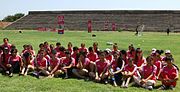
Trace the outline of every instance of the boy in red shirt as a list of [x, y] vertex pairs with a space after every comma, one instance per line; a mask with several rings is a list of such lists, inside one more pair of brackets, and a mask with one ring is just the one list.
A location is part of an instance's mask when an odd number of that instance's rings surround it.
[[169, 89], [173, 90], [176, 86], [177, 81], [179, 76], [178, 73], [178, 69], [174, 66], [172, 62], [172, 58], [170, 57], [166, 57], [165, 62], [166, 60], [167, 66], [164, 66], [161, 71], [161, 73], [159, 79], [161, 80], [162, 84], [162, 86], [158, 89], [164, 90], [165, 89]]

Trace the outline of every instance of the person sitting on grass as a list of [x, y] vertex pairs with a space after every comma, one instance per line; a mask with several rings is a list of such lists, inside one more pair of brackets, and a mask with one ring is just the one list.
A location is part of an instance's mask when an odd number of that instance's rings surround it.
[[79, 52], [85, 52], [87, 55], [88, 51], [86, 47], [85, 48], [85, 43], [81, 43], [81, 47], [79, 47]]
[[90, 47], [88, 48], [89, 52], [87, 53], [87, 57], [90, 61], [95, 62], [98, 58], [98, 57], [97, 53], [94, 52], [93, 47]]
[[110, 65], [109, 70], [110, 76], [113, 82], [113, 84], [116, 88], [118, 82], [119, 84], [122, 76], [122, 73], [121, 73], [125, 65], [125, 64], [124, 60], [120, 57], [119, 56], [118, 52], [114, 52], [113, 57], [114, 55], [114, 58]]
[[140, 71], [140, 75], [136, 76], [134, 76], [134, 79], [135, 83], [139, 85], [140, 86], [141, 86], [146, 89], [152, 90], [154, 85], [155, 85], [156, 81], [156, 74], [157, 68], [154, 64], [153, 66], [153, 61], [154, 63], [152, 56], [149, 56], [146, 58], [147, 64], [142, 66], [142, 69], [138, 70]]
[[65, 78], [64, 76], [65, 79], [70, 78], [68, 77], [72, 75], [72, 70], [75, 65], [75, 59], [71, 57], [71, 55], [70, 51], [66, 50], [65, 53], [66, 56], [61, 58], [60, 59], [61, 65], [60, 63], [61, 68], [60, 66], [61, 73], [60, 71], [59, 74], [65, 73]]
[[88, 76], [88, 74], [90, 70], [90, 65], [91, 61], [87, 58], [86, 57], [86, 53], [84, 52], [80, 52], [79, 55], [78, 64], [77, 62], [76, 68], [75, 68], [72, 70], [73, 74], [79, 78], [84, 79], [86, 79]]
[[161, 90], [170, 89], [172, 90], [176, 87], [178, 78], [179, 78], [177, 66], [176, 68], [173, 64], [172, 58], [170, 57], [166, 57], [165, 61], [167, 64], [167, 66], [164, 66], [161, 71], [159, 79], [160, 81], [161, 79], [162, 85], [159, 89]]
[[8, 48], [8, 52], [10, 52], [12, 48], [11, 49], [12, 44], [9, 43], [9, 39], [8, 38], [4, 38], [3, 41], [4, 42], [1, 46], [3, 47], [1, 48], [7, 47]]
[[11, 55], [8, 50], [8, 47], [4, 47], [3, 49], [2, 47], [3, 51], [0, 58], [0, 66], [2, 70], [2, 73], [5, 74], [9, 74], [9, 71], [7, 71], [8, 66], [7, 68], [8, 60]]
[[139, 69], [143, 68], [141, 67], [146, 64], [146, 60], [144, 56], [143, 57], [143, 53], [141, 49], [139, 48], [137, 48], [136, 51], [135, 55], [135, 59], [134, 62], [135, 60], [134, 64], [136, 64], [137, 68]]
[[53, 77], [58, 77], [58, 73], [61, 72], [60, 69], [59, 65], [60, 67], [60, 60], [56, 55], [57, 51], [56, 50], [52, 50], [50, 56], [50, 62], [49, 60], [50, 64], [49, 69], [50, 72], [48, 77], [52, 78]]
[[137, 75], [136, 71], [137, 73], [137, 67], [134, 63], [133, 64], [134, 60], [133, 58], [129, 58], [128, 61], [129, 61], [127, 65], [125, 65], [125, 66], [122, 73], [123, 77], [122, 78], [122, 82], [123, 80], [121, 87], [124, 88], [128, 88], [129, 83], [131, 79], [132, 77], [133, 79], [133, 76]]
[[22, 56], [23, 66], [22, 70], [20, 74], [21, 75], [22, 75], [26, 76], [29, 70], [34, 70], [34, 56], [31, 56], [33, 55], [29, 52], [25, 52]]
[[100, 50], [99, 55], [99, 61], [98, 59], [95, 63], [96, 68], [95, 66], [95, 81], [98, 82], [104, 82], [106, 85], [108, 83], [108, 79], [109, 73], [108, 74], [109, 61], [105, 59], [105, 52], [101, 52]]
[[17, 55], [18, 50], [17, 52], [17, 49], [12, 49], [11, 52], [11, 56], [9, 57], [7, 66], [9, 70], [9, 77], [12, 77], [13, 75], [13, 73], [19, 73], [22, 69], [22, 64], [23, 66], [22, 59], [19, 55]]
[[45, 57], [45, 50], [40, 50], [38, 55], [37, 56], [34, 61], [35, 63], [35, 70], [34, 74], [38, 79], [39, 77], [39, 75], [40, 73], [46, 76], [50, 75], [49, 74], [48, 69], [48, 62], [46, 58]]

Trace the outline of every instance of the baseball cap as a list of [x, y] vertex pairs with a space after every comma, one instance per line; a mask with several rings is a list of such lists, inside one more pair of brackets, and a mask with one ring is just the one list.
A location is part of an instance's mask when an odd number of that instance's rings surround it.
[[172, 52], [170, 50], [166, 50], [165, 53], [166, 54], [170, 54]]

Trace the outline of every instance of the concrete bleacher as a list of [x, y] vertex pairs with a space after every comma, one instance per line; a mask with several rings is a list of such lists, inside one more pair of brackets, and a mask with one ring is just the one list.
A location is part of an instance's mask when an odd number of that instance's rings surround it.
[[133, 31], [136, 29], [137, 25], [145, 25], [145, 27], [144, 31], [161, 31], [159, 32], [165, 31], [169, 27], [174, 31], [180, 32], [180, 31], [178, 31], [180, 28], [180, 11], [166, 11], [160, 10], [162, 11], [154, 10], [153, 11], [147, 10], [148, 11], [140, 10], [110, 10], [102, 11], [98, 10], [96, 11], [30, 11], [29, 14], [22, 18], [16, 21], [10, 25], [5, 28], [10, 29], [36, 29], [40, 27], [49, 28], [58, 28], [58, 21], [57, 17], [60, 15], [64, 15], [65, 25], [65, 30], [87, 30], [87, 23], [90, 18], [92, 21], [92, 29], [100, 31], [100, 30], [104, 30], [104, 25], [107, 20], [108, 24], [108, 29], [111, 30], [112, 22], [116, 23], [117, 27], [116, 29], [118, 30], [123, 29]]

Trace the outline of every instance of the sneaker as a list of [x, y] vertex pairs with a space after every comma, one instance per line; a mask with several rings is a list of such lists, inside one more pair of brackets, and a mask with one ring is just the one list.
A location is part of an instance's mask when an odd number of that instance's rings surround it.
[[87, 77], [83, 80], [87, 81], [91, 80]]
[[146, 89], [151, 90], [153, 90], [153, 86], [147, 86]]
[[11, 73], [10, 72], [9, 77], [13, 77], [13, 73]]
[[163, 85], [159, 88], [157, 89], [159, 90], [165, 90], [167, 88]]
[[108, 80], [104, 80], [104, 84], [108, 84]]
[[39, 73], [34, 72], [33, 74], [35, 77], [39, 79]]
[[169, 89], [174, 90], [174, 86], [171, 85], [169, 88]]

